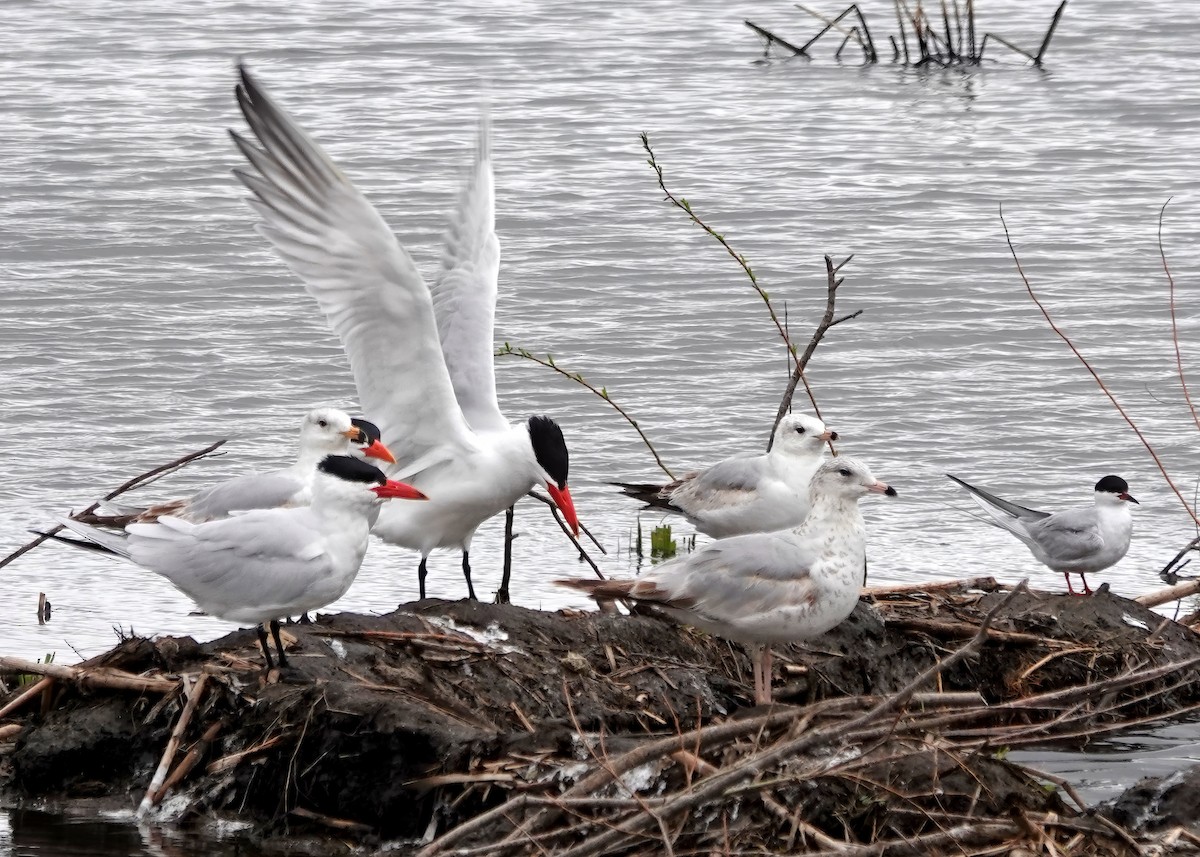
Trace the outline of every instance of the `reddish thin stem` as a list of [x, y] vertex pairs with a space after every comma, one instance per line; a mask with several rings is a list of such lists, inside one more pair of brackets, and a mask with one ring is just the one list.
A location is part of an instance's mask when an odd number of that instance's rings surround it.
[[1198, 429], [1200, 429], [1200, 419], [1190, 395], [1184, 371], [1179, 341], [1177, 321], [1175, 307], [1175, 284], [1166, 258], [1162, 240], [1162, 230], [1165, 211], [1171, 200], [1170, 197], [1160, 210], [1158, 221], [1158, 247], [1164, 271], [1169, 284], [1169, 301], [1172, 329], [1172, 339], [1175, 352], [1177, 369], [1182, 389], [1183, 395]]
[[1023, 270], [1009, 232], [1003, 213], [1001, 204], [999, 214], [1008, 247], [1028, 293], [1056, 335], [1060, 337], [1092, 376], [1095, 381], [1139, 439], [1154, 461], [1169, 486], [1179, 499], [1193, 521], [1200, 527], [1200, 520], [1171, 478], [1157, 453], [1150, 443], [1097, 373], [1069, 338], [1056, 324], [1033, 290]]

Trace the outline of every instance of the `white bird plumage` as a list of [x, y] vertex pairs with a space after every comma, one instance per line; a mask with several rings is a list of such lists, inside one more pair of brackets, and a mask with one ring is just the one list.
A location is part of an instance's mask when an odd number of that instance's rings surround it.
[[1011, 533], [1023, 542], [1040, 562], [1065, 576], [1070, 594], [1074, 594], [1070, 574], [1081, 574], [1085, 594], [1092, 593], [1084, 575], [1108, 568], [1123, 558], [1129, 549], [1132, 532], [1131, 505], [1139, 502], [1128, 493], [1128, 485], [1124, 479], [1113, 475], [1106, 476], [1095, 484], [1093, 506], [1048, 513], [1015, 504], [969, 484], [953, 475], [946, 475], [964, 488], [987, 515], [986, 522]]
[[681, 513], [701, 532], [716, 538], [793, 528], [802, 523], [810, 510], [809, 483], [822, 462], [827, 441], [837, 439], [837, 433], [829, 430], [821, 420], [805, 414], [792, 414], [784, 417], [776, 428], [770, 452], [760, 454], [740, 454], [723, 460], [703, 470], [692, 472], [666, 485], [615, 483], [624, 493], [653, 507]]
[[[386, 478], [377, 467], [349, 456], [327, 456], [319, 465], [313, 480], [312, 505], [292, 508], [255, 509], [235, 516], [199, 523], [163, 514], [156, 522], [134, 522], [121, 533], [98, 528], [62, 516], [57, 523], [112, 553], [163, 576], [211, 616], [234, 622], [271, 623], [282, 665], [287, 664], [278, 637], [278, 618], [320, 608], [340, 598], [353, 582], [366, 551], [370, 528], [376, 519], [384, 499], [396, 497], [424, 499], [413, 487]], [[258, 629], [268, 667], [272, 666], [263, 628]]]
[[373, 424], [334, 408], [323, 407], [312, 410], [302, 420], [295, 462], [287, 467], [267, 472], [248, 474], [217, 483], [186, 497], [147, 506], [138, 506], [107, 501], [99, 503], [96, 523], [103, 526], [124, 526], [135, 521], [153, 521], [162, 515], [169, 515], [194, 523], [218, 519], [247, 510], [306, 505], [310, 502], [318, 464], [328, 455], [350, 455], [375, 458], [389, 463], [394, 461], [390, 452], [378, 439], [378, 430]]
[[598, 581], [574, 579], [556, 581], [601, 599], [630, 598], [654, 604], [679, 620], [750, 646], [754, 667], [756, 705], [771, 701], [771, 644], [807, 639], [820, 635], [842, 622], [856, 606], [865, 556], [865, 528], [857, 501], [871, 492], [895, 496], [896, 490], [877, 480], [865, 464], [842, 455], [821, 465], [811, 482], [811, 509], [803, 524], [793, 530], [742, 535], [713, 541], [690, 555], [658, 565], [637, 579]]
[[253, 169], [234, 171], [255, 196], [248, 200], [262, 220], [257, 227], [317, 301], [348, 355], [362, 408], [381, 423], [383, 438], [398, 460], [391, 475], [412, 482], [431, 498], [419, 508], [385, 508], [374, 531], [384, 540], [421, 551], [419, 571], [421, 596], [425, 595], [426, 558], [435, 547], [460, 547], [470, 596], [474, 597], [468, 554], [473, 533], [484, 520], [507, 508], [537, 484], [543, 482], [573, 528], [578, 528], [567, 483], [568, 453], [557, 423], [540, 416], [513, 425], [504, 420], [495, 401], [492, 329], [500, 248], [494, 230], [494, 198], [487, 117], [483, 117], [474, 168], [449, 231], [441, 275], [431, 294], [410, 256], [371, 204], [306, 133], [268, 95], [243, 67], [236, 95], [244, 117], [262, 148], [230, 132]]

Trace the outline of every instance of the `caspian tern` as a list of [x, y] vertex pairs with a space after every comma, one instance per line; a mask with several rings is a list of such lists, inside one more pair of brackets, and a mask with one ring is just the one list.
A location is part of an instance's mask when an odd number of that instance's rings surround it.
[[[1063, 573], [1068, 585], [1069, 594], [1092, 594], [1084, 574], [1109, 568], [1124, 557], [1130, 545], [1132, 530], [1131, 503], [1139, 504], [1129, 493], [1127, 481], [1110, 474], [1096, 482], [1093, 506], [1048, 513], [1024, 507], [997, 497], [950, 474], [945, 475], [967, 490], [975, 501], [988, 515], [986, 522], [1010, 532], [1023, 542], [1037, 559], [1052, 570]], [[1083, 582], [1084, 593], [1074, 593], [1070, 576], [1073, 572], [1079, 574]]]
[[542, 482], [576, 534], [578, 525], [568, 485], [568, 451], [558, 424], [543, 415], [510, 425], [500, 413], [495, 397], [492, 329], [499, 263], [499, 245], [494, 230], [494, 196], [487, 122], [483, 121], [473, 170], [448, 233], [440, 277], [431, 294], [411, 258], [377, 212], [320, 148], [265, 92], [243, 66], [236, 92], [241, 111], [262, 149], [235, 132], [229, 132], [254, 170], [234, 170], [255, 196], [247, 200], [262, 219], [257, 227], [315, 298], [348, 355], [362, 407], [381, 422], [384, 439], [399, 459], [391, 474], [414, 484], [431, 497], [428, 503], [386, 507], [373, 531], [386, 541], [420, 551], [419, 594], [424, 599], [428, 554], [436, 547], [460, 548], [470, 598], [476, 598], [470, 576], [469, 547], [476, 528]]
[[654, 604], [678, 620], [749, 646], [754, 667], [755, 705], [771, 703], [771, 645], [816, 637], [843, 622], [858, 602], [861, 573], [865, 559], [865, 528], [857, 500], [872, 492], [896, 497], [896, 490], [877, 480], [865, 464], [842, 455], [821, 465], [811, 482], [811, 511], [798, 529], [735, 536], [714, 541], [686, 556], [658, 565], [636, 579], [602, 581], [575, 579], [555, 581], [601, 599], [630, 598]]
[[741, 454], [723, 460], [704, 470], [688, 473], [676, 481], [663, 485], [613, 482], [624, 494], [646, 503], [651, 507], [682, 513], [701, 532], [717, 538], [792, 528], [802, 523], [810, 510], [809, 483], [823, 460], [826, 441], [838, 439], [837, 433], [828, 430], [821, 420], [804, 414], [786, 415], [777, 426], [771, 450], [764, 454]]
[[160, 515], [170, 515], [195, 523], [219, 519], [245, 510], [307, 505], [310, 501], [318, 464], [328, 455], [350, 454], [356, 457], [366, 456], [392, 464], [396, 460], [380, 439], [379, 429], [372, 423], [333, 408], [318, 408], [308, 413], [302, 421], [296, 462], [287, 468], [233, 478], [204, 489], [188, 497], [146, 507], [140, 507], [106, 501], [99, 505], [100, 514], [88, 519], [89, 523], [104, 526], [123, 527], [130, 523], [155, 521]]
[[379, 514], [383, 500], [391, 498], [424, 499], [424, 495], [410, 485], [387, 479], [378, 468], [352, 456], [330, 455], [317, 464], [311, 505], [293, 508], [256, 509], [235, 516], [197, 524], [165, 514], [152, 523], [132, 523], [122, 532], [101, 529], [62, 516], [56, 520], [64, 527], [120, 557], [164, 576], [206, 613], [227, 621], [256, 623], [267, 667], [273, 666], [264, 623], [268, 623], [278, 651], [280, 666], [288, 666], [279, 635], [279, 618], [322, 607], [340, 598], [352, 584], [365, 554], [370, 528]]

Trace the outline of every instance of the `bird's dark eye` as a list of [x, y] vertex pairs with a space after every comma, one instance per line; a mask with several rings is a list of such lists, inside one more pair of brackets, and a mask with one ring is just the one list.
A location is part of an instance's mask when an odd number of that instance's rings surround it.
[[327, 421], [323, 420], [319, 420], [318, 423], [319, 427], [323, 427], [321, 428], [327, 427]]
[[851, 476], [851, 471], [846, 468], [840, 468], [838, 472], [841, 475], [847, 477]]
[[805, 429], [803, 426], [799, 426], [796, 428], [796, 432], [801, 435], [805, 433]]

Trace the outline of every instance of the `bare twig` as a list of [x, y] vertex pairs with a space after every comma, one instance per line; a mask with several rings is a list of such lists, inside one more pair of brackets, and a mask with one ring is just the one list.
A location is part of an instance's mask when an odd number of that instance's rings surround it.
[[1180, 348], [1175, 299], [1175, 283], [1166, 257], [1162, 238], [1163, 224], [1165, 211], [1171, 200], [1169, 197], [1161, 208], [1158, 217], [1157, 242], [1163, 269], [1169, 285], [1169, 305], [1171, 321], [1172, 339], [1176, 360], [1176, 366], [1180, 381], [1183, 395], [1196, 426], [1200, 430], [1200, 418], [1190, 395], [1184, 370]]
[[664, 194], [666, 200], [686, 214], [697, 225], [716, 240], [741, 267], [755, 290], [763, 301], [771, 319], [795, 362], [796, 350], [788, 335], [787, 331], [777, 315], [766, 291], [759, 283], [756, 276], [744, 256], [733, 249], [724, 236], [716, 231], [695, 214], [686, 198], [677, 196], [666, 187], [662, 166], [657, 161], [647, 135], [644, 131], [639, 137], [648, 156], [647, 162], [655, 172], [658, 185]]
[[540, 358], [523, 348], [514, 347], [507, 342], [496, 352], [495, 356], [517, 356], [549, 368], [561, 375], [581, 385], [613, 407], [635, 430], [651, 453], [660, 469], [671, 479], [675, 478], [635, 419], [611, 398], [606, 387], [597, 388], [585, 380], [581, 374], [566, 371], [557, 365], [551, 355], [547, 354], [545, 359]]
[[861, 315], [861, 310], [835, 320], [836, 291], [844, 280], [836, 275], [840, 269], [854, 257], [849, 256], [836, 266], [827, 254], [825, 258], [827, 278], [827, 299], [825, 312], [810, 340], [803, 355], [796, 360], [792, 375], [782, 397], [771, 431], [767, 446], [769, 451], [773, 441], [775, 429], [790, 407], [797, 384], [803, 381], [816, 415], [820, 418], [820, 412], [804, 375], [804, 371], [814, 352], [826, 333], [831, 327]]
[[[167, 464], [162, 465], [129, 480], [103, 497], [102, 501], [99, 501], [71, 517], [79, 518], [94, 512], [101, 502], [114, 499], [118, 496], [145, 483], [158, 475], [167, 473], [212, 453], [227, 441], [221, 440], [204, 449], [187, 455]], [[62, 525], [56, 525], [29, 543], [0, 560], [0, 569], [20, 556], [41, 544], [63, 529]]]
[[1090, 374], [1121, 416], [1134, 432], [1154, 461], [1170, 488], [1176, 495], [1196, 525], [1200, 527], [1200, 519], [1191, 507], [1170, 476], [1156, 451], [1145, 436], [1097, 373], [1071, 340], [1056, 324], [1032, 288], [1020, 262], [1009, 232], [1001, 204], [999, 208], [999, 215], [1008, 247], [1016, 265], [1017, 270], [1030, 296], [1055, 334], [1062, 339]]

